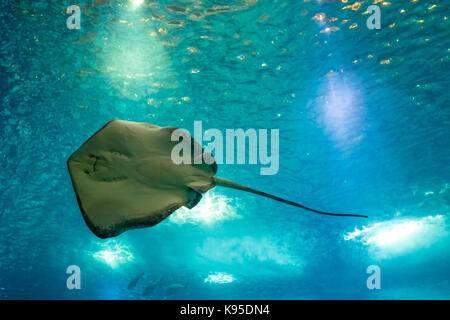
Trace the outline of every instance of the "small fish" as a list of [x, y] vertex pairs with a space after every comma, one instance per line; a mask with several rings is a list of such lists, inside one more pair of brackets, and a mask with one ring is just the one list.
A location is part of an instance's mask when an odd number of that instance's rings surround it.
[[160, 284], [161, 280], [161, 278], [159, 278], [159, 279], [151, 283], [143, 290], [142, 294], [144, 297], [148, 296], [153, 293], [153, 292], [158, 285]]
[[135, 288], [139, 280], [144, 276], [145, 272], [141, 272], [143, 273], [138, 274], [136, 277], [131, 280], [128, 286], [128, 289], [131, 290]]
[[189, 8], [186, 8], [180, 7], [173, 5], [167, 5], [166, 8], [170, 11], [180, 14], [184, 14], [189, 11]]
[[178, 284], [177, 282], [166, 287], [165, 290], [166, 295], [170, 295], [175, 293], [181, 289], [183, 289], [187, 287], [187, 285]]

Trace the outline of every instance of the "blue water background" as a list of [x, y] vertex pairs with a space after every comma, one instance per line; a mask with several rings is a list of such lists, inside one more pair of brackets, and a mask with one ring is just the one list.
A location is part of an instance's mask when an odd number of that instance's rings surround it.
[[[81, 30], [67, 30], [65, 10], [72, 1], [13, 1], [0, 2], [1, 67], [0, 156], [0, 299], [450, 299], [450, 246], [449, 229], [450, 198], [449, 7], [445, 1], [381, 1], [381, 30], [369, 30], [366, 25], [367, 14], [363, 14], [372, 1], [360, 4], [321, 1], [162, 1], [135, 7], [128, 1], [79, 1], [82, 13]], [[260, 176], [260, 165], [219, 165], [219, 176], [323, 210], [367, 214], [369, 220], [320, 216], [258, 196], [218, 187], [199, 203], [196, 219], [178, 215], [152, 228], [129, 231], [111, 240], [98, 239], [88, 230], [79, 211], [66, 166], [66, 159], [97, 130], [113, 118], [193, 129], [194, 120], [201, 120], [204, 128], [280, 129], [280, 167], [277, 175]], [[82, 273], [82, 290], [66, 289], [66, 267], [78, 264]], [[377, 264], [381, 271], [381, 290], [368, 290], [366, 268]], [[191, 9], [182, 14], [169, 10], [167, 4]], [[129, 289], [130, 281], [143, 272], [143, 276]], [[205, 10], [217, 6], [214, 14], [204, 14]]]

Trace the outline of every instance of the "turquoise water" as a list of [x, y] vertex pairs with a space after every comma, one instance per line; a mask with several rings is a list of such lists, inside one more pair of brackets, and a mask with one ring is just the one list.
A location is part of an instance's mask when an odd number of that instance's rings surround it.
[[[15, 1], [0, 2], [1, 77], [0, 222], [0, 299], [450, 299], [449, 237], [450, 179], [449, 47], [450, 42], [449, 7], [445, 1], [381, 1], [381, 30], [368, 30], [366, 9], [373, 1], [363, 3], [323, 1], [183, 1], [173, 2], [81, 1], [81, 30], [67, 30], [65, 10], [72, 1]], [[88, 137], [113, 118], [193, 129], [194, 120], [202, 120], [204, 128], [276, 128], [280, 130], [280, 167], [277, 175], [262, 176], [258, 165], [220, 165], [218, 175], [322, 210], [368, 214], [369, 219], [320, 216], [264, 198], [218, 187], [206, 194], [194, 210], [180, 210], [156, 227], [130, 231], [106, 241], [95, 237], [86, 226], [79, 211], [65, 161]], [[66, 289], [66, 267], [77, 264], [81, 270], [81, 290]], [[376, 264], [381, 270], [381, 290], [368, 290], [366, 268]]]

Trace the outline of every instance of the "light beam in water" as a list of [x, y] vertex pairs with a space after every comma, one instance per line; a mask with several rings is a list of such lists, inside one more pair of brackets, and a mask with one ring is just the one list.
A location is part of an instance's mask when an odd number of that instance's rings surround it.
[[131, 4], [133, 9], [135, 9], [144, 3], [144, 0], [128, 0]]
[[135, 101], [140, 100], [145, 101], [149, 96], [161, 91], [161, 88], [172, 88], [177, 86], [177, 75], [172, 66], [171, 60], [158, 36], [156, 28], [151, 21], [147, 23], [142, 23], [143, 16], [138, 7], [144, 5], [143, 0], [130, 0], [127, 9], [120, 11], [120, 18], [113, 23], [111, 29], [103, 47], [102, 56], [103, 70], [107, 73], [109, 80], [107, 84], [122, 96]]
[[352, 146], [358, 143], [363, 138], [362, 126], [365, 112], [360, 98], [358, 94], [358, 90], [352, 86], [339, 74], [335, 72], [331, 72], [326, 78], [327, 80], [323, 87], [324, 92], [319, 102], [320, 106], [320, 122], [324, 125], [324, 129], [331, 139], [341, 146], [346, 147]]

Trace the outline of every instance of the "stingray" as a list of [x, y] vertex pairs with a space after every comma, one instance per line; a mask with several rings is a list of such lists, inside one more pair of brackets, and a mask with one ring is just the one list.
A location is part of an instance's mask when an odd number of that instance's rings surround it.
[[[186, 133], [187, 140], [192, 150], [200, 150], [201, 161], [194, 161], [195, 151], [191, 156], [191, 163], [174, 164], [171, 157], [172, 150], [180, 142], [171, 140], [173, 131], [179, 129], [174, 127], [162, 127], [150, 124], [119, 120], [111, 120], [91, 137], [68, 158], [68, 167], [76, 197], [85, 222], [93, 233], [100, 238], [114, 237], [130, 229], [149, 227], [156, 225], [182, 206], [192, 209], [200, 200], [203, 194], [217, 185], [252, 193], [323, 215], [366, 217], [362, 215], [330, 213], [309, 208], [303, 205], [268, 194], [225, 179], [214, 177], [217, 171], [217, 166], [211, 154], [205, 153], [200, 145]], [[208, 164], [203, 160], [208, 155], [212, 160], [212, 164]]]

